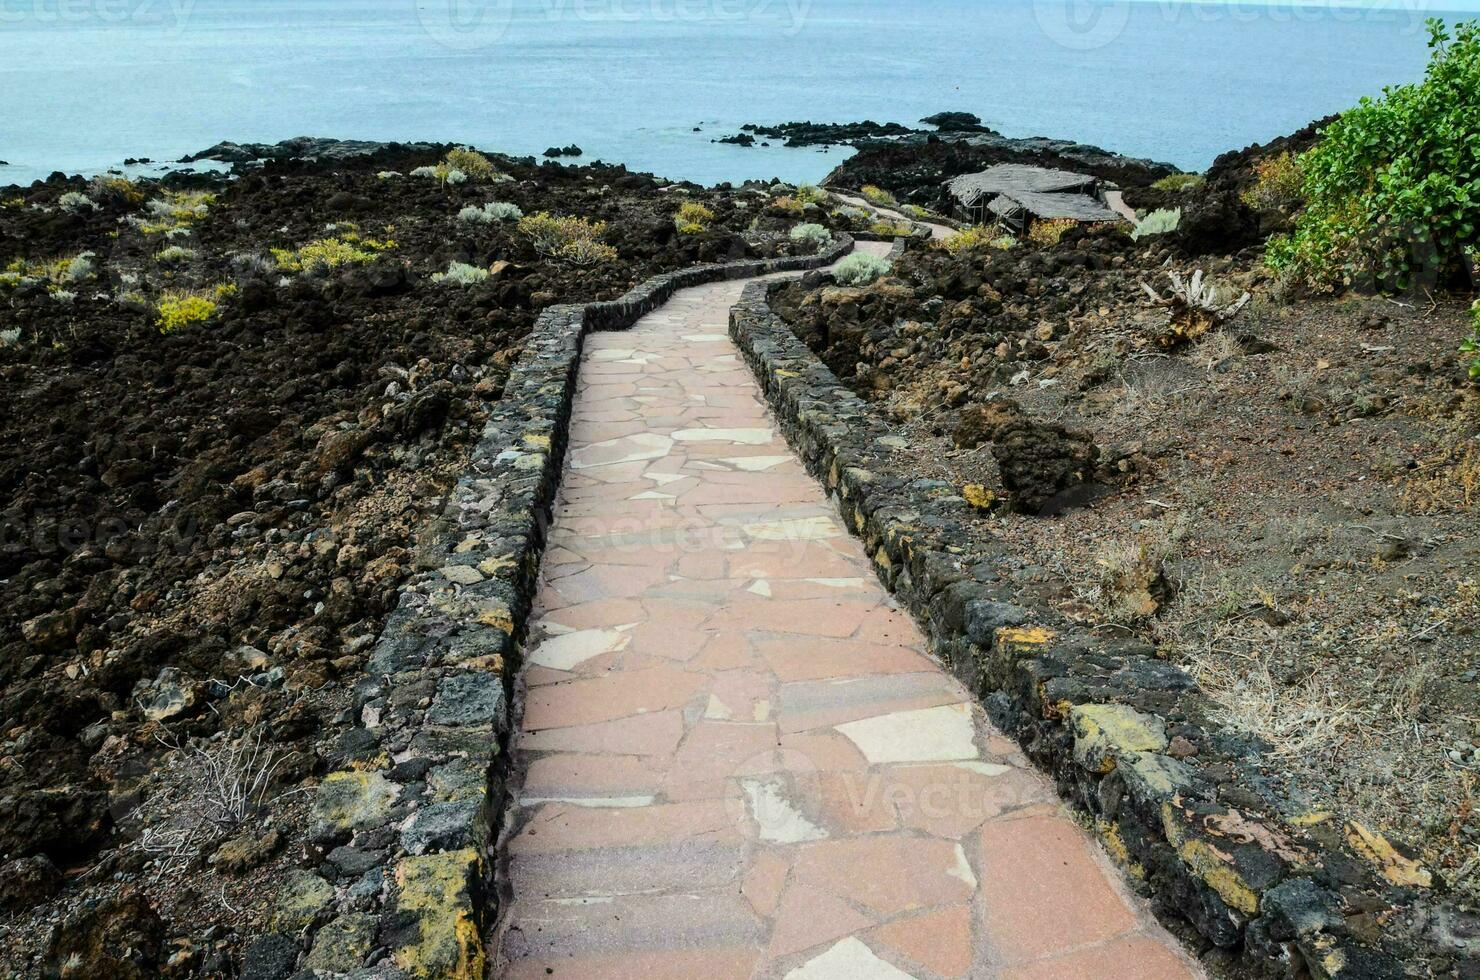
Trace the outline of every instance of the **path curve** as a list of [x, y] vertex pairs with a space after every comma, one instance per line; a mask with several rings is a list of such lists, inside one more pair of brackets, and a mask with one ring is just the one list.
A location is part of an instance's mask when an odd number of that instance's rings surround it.
[[956, 233], [956, 229], [940, 224], [909, 217], [897, 210], [876, 205], [864, 198], [836, 191], [831, 192], [846, 204], [867, 209], [884, 218], [894, 221], [901, 221], [928, 227], [932, 239], [939, 240], [946, 238]]
[[[549, 539], [527, 659], [522, 727], [514, 742], [518, 786], [501, 854], [511, 898], [495, 938], [500, 974], [513, 980], [940, 980], [944, 978], [1189, 977], [1200, 975], [1133, 897], [1014, 745], [994, 730], [966, 690], [927, 656], [920, 631], [877, 582], [866, 556], [773, 425], [753, 378], [727, 335], [727, 314], [746, 282], [732, 281], [685, 289], [629, 330], [588, 337], [572, 419], [567, 470]], [[880, 254], [888, 243], [861, 243], [860, 249]]]

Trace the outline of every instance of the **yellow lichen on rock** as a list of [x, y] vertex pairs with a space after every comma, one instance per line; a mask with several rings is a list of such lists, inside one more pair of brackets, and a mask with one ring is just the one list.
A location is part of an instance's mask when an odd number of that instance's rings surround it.
[[1096, 833], [1106, 851], [1111, 857], [1125, 872], [1138, 880], [1145, 880], [1145, 867], [1132, 859], [1127, 846], [1120, 832], [1118, 822], [1095, 818]]
[[997, 647], [1004, 648], [1036, 647], [1045, 645], [1055, 637], [1054, 631], [1045, 627], [1034, 626], [1030, 627], [1000, 627], [995, 634]]
[[992, 508], [998, 499], [995, 492], [980, 484], [967, 484], [962, 487], [962, 496], [970, 506], [978, 510], [987, 511]]
[[1390, 883], [1398, 886], [1427, 888], [1432, 886], [1432, 874], [1417, 861], [1402, 854], [1382, 835], [1355, 821], [1348, 821], [1345, 828], [1347, 839], [1353, 849], [1374, 865]]
[[404, 858], [396, 868], [395, 877], [399, 892], [398, 909], [417, 915], [419, 922], [419, 937], [417, 942], [400, 947], [393, 952], [393, 960], [400, 969], [416, 977], [455, 978], [459, 980], [482, 980], [487, 970], [481, 934], [472, 915], [473, 904], [468, 885], [482, 876], [483, 858], [474, 848], [466, 848], [452, 852]]
[[1075, 734], [1073, 754], [1077, 764], [1093, 772], [1109, 773], [1120, 758], [1143, 752], [1161, 752], [1167, 747], [1168, 741], [1163, 723], [1159, 719], [1123, 705], [1109, 704], [1086, 704], [1071, 707], [1069, 713], [1070, 724]]
[[1257, 915], [1259, 907], [1259, 897], [1231, 864], [1231, 857], [1205, 841], [1188, 839], [1176, 817], [1176, 811], [1170, 802], [1162, 806], [1163, 830], [1167, 840], [1175, 849], [1180, 859], [1230, 907], [1250, 916]]

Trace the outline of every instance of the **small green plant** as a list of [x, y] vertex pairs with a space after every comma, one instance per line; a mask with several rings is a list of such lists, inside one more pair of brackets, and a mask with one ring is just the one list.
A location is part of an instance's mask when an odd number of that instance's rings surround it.
[[20, 339], [22, 335], [22, 329], [17, 327], [0, 330], [0, 348], [13, 347], [19, 346]]
[[1298, 156], [1286, 152], [1258, 161], [1255, 165], [1256, 180], [1254, 185], [1244, 191], [1239, 197], [1245, 204], [1257, 210], [1267, 210], [1293, 208], [1303, 202], [1303, 173]]
[[1132, 239], [1138, 241], [1144, 237], [1165, 234], [1176, 231], [1180, 224], [1182, 212], [1180, 208], [1173, 209], [1158, 209], [1144, 216], [1130, 233]]
[[809, 204], [823, 205], [831, 199], [830, 193], [815, 185], [809, 184], [802, 184], [797, 187], [794, 197], [805, 206]]
[[548, 258], [564, 261], [574, 265], [585, 266], [616, 259], [618, 254], [615, 248], [599, 241], [606, 229], [606, 222], [594, 222], [578, 217], [556, 217], [544, 211], [518, 219], [518, 231], [529, 239], [536, 252]]
[[1204, 185], [1205, 179], [1202, 174], [1188, 173], [1177, 173], [1162, 178], [1156, 181], [1151, 185], [1153, 189], [1165, 192], [1184, 192], [1199, 189]]
[[215, 287], [211, 290], [169, 290], [161, 294], [155, 305], [155, 323], [161, 333], [168, 334], [180, 329], [210, 320], [217, 314], [220, 302], [235, 292], [237, 287], [228, 284]]
[[874, 205], [882, 207], [895, 207], [897, 202], [894, 196], [886, 190], [873, 184], [865, 184], [860, 191], [864, 198]]
[[1056, 246], [1066, 232], [1078, 224], [1074, 219], [1052, 219], [1035, 221], [1028, 230], [1026, 237], [1030, 242], [1041, 247], [1049, 247]]
[[680, 234], [694, 235], [703, 233], [715, 216], [712, 210], [701, 203], [693, 201], [688, 201], [681, 204], [674, 218], [675, 227]]
[[795, 226], [789, 231], [789, 239], [794, 242], [811, 244], [820, 247], [832, 241], [832, 233], [822, 225], [814, 223], [803, 223]]
[[58, 199], [58, 205], [63, 211], [74, 214], [98, 210], [98, 205], [88, 196], [79, 192], [72, 191], [62, 194]]
[[514, 204], [502, 202], [490, 202], [480, 207], [472, 206], [463, 207], [457, 217], [460, 222], [474, 224], [491, 224], [498, 221], [516, 221], [523, 216], [523, 211]]
[[9, 209], [20, 210], [25, 208], [26, 204], [25, 198], [17, 195], [0, 200], [0, 208]]
[[215, 195], [204, 191], [165, 191], [161, 197], [148, 201], [145, 206], [148, 218], [134, 217], [129, 221], [145, 235], [162, 235], [191, 225], [205, 219], [216, 199]]
[[909, 223], [879, 220], [870, 224], [868, 229], [871, 233], [884, 237], [898, 237], [911, 235], [914, 229]]
[[768, 205], [768, 210], [787, 216], [800, 217], [805, 213], [805, 204], [795, 196], [783, 195], [771, 199]]
[[1306, 206], [1296, 217], [1293, 233], [1270, 238], [1265, 262], [1291, 280], [1316, 289], [1337, 289], [1359, 283], [1382, 289], [1407, 289], [1420, 274], [1440, 283], [1459, 273], [1466, 247], [1475, 246], [1480, 225], [1480, 143], [1474, 124], [1480, 117], [1480, 21], [1459, 22], [1452, 31], [1438, 19], [1428, 21], [1430, 61], [1421, 83], [1386, 88], [1379, 99], [1366, 98], [1323, 130], [1321, 141], [1299, 158]]
[[947, 237], [936, 242], [935, 246], [944, 250], [953, 255], [981, 247], [995, 247], [999, 236], [995, 229], [980, 224], [962, 229]]
[[376, 176], [379, 180], [389, 180], [398, 179], [403, 176], [400, 172], [394, 171], [379, 171]]
[[292, 272], [313, 271], [372, 262], [379, 254], [396, 248], [396, 241], [364, 238], [353, 231], [342, 236], [317, 239], [295, 248], [274, 248], [270, 250], [277, 267], [282, 270]]
[[170, 245], [155, 254], [155, 258], [162, 263], [171, 265], [188, 261], [196, 257], [196, 252], [191, 249], [176, 245]]
[[104, 200], [116, 200], [130, 205], [141, 203], [145, 197], [145, 193], [134, 181], [122, 176], [110, 175], [99, 175], [90, 182], [89, 191], [94, 198]]
[[489, 270], [481, 267], [455, 261], [450, 264], [447, 272], [433, 274], [431, 278], [432, 282], [458, 286], [474, 285], [486, 281], [490, 276]]
[[63, 286], [78, 283], [90, 278], [96, 273], [96, 255], [91, 252], [84, 252], [74, 255], [42, 260], [13, 259], [0, 273], [0, 285], [11, 289], [28, 282], [45, 282], [51, 292], [60, 291]]
[[841, 206], [832, 212], [833, 216], [846, 223], [851, 230], [864, 230], [873, 222], [872, 212], [864, 208], [853, 206]]
[[890, 262], [880, 257], [862, 252], [853, 252], [843, 259], [834, 267], [834, 280], [845, 286], [861, 286], [873, 281], [890, 270]]
[[468, 177], [478, 181], [489, 180], [499, 176], [499, 172], [491, 160], [477, 151], [467, 147], [459, 147], [447, 152], [443, 162], [449, 171], [460, 171]]
[[1461, 352], [1474, 355], [1468, 367], [1468, 376], [1471, 381], [1480, 381], [1480, 298], [1472, 304], [1470, 311], [1471, 324], [1470, 329], [1470, 335], [1463, 340], [1460, 347]]

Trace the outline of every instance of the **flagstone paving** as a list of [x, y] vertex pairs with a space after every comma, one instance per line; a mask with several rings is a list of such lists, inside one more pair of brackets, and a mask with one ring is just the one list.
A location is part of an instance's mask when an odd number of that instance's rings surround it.
[[963, 687], [931, 660], [917, 627], [878, 584], [863, 553], [773, 425], [753, 378], [725, 333], [742, 282], [686, 289], [629, 331], [589, 337], [572, 422], [568, 469], [549, 541], [525, 676], [526, 702], [514, 752], [523, 777], [505, 857], [512, 898], [497, 938], [502, 974], [514, 980], [727, 980], [942, 980], [946, 978], [1182, 978], [1200, 975], [1122, 884], [1013, 743], [996, 733]]

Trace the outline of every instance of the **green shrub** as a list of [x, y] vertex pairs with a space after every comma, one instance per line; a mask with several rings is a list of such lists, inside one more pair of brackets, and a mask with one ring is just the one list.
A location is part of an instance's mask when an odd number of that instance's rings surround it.
[[161, 197], [148, 201], [145, 206], [148, 218], [131, 217], [130, 223], [146, 235], [164, 234], [189, 226], [206, 218], [216, 199], [214, 194], [203, 191], [165, 191]]
[[891, 267], [889, 262], [883, 258], [862, 252], [854, 252], [842, 259], [834, 268], [835, 281], [846, 286], [860, 286], [870, 282], [889, 271]]
[[975, 225], [960, 230], [933, 244], [953, 255], [981, 247], [1000, 247], [996, 244], [1000, 236], [995, 228], [981, 225]]
[[1130, 234], [1132, 239], [1138, 241], [1144, 237], [1165, 234], [1176, 231], [1180, 224], [1182, 212], [1180, 208], [1174, 209], [1159, 209], [1151, 212], [1140, 219]]
[[1475, 245], [1480, 224], [1480, 21], [1460, 22], [1452, 32], [1439, 20], [1430, 20], [1430, 62], [1421, 83], [1386, 88], [1379, 99], [1364, 99], [1325, 129], [1320, 142], [1299, 158], [1307, 206], [1296, 218], [1293, 233], [1270, 239], [1265, 260], [1292, 280], [1314, 288], [1339, 288], [1360, 283], [1380, 289], [1408, 289], [1421, 275], [1439, 282], [1459, 271], [1466, 247]]
[[802, 184], [797, 187], [795, 198], [804, 205], [811, 204], [823, 205], [832, 197], [826, 190], [811, 184]]
[[914, 227], [908, 223], [883, 220], [879, 220], [871, 223], [868, 229], [871, 233], [884, 237], [899, 237], [911, 235]]
[[1468, 366], [1468, 376], [1473, 381], [1480, 381], [1480, 300], [1476, 300], [1472, 305], [1470, 311], [1471, 322], [1470, 335], [1462, 341], [1460, 350], [1467, 354], [1475, 355]]
[[488, 180], [500, 176], [496, 167], [486, 156], [468, 147], [460, 147], [447, 152], [443, 162], [448, 172], [459, 171], [468, 177], [478, 180]]
[[1255, 163], [1256, 183], [1240, 195], [1242, 201], [1248, 206], [1257, 210], [1267, 210], [1291, 208], [1303, 202], [1303, 173], [1299, 158], [1287, 152], [1274, 157], [1266, 158]]
[[1035, 221], [1028, 230], [1026, 237], [1029, 241], [1041, 247], [1049, 247], [1056, 246], [1064, 234], [1079, 223], [1071, 219], [1052, 219]]
[[822, 225], [814, 223], [804, 223], [794, 226], [789, 233], [790, 241], [801, 243], [805, 242], [820, 247], [832, 241], [832, 233]]
[[447, 272], [433, 274], [431, 278], [433, 282], [461, 286], [472, 285], [486, 281], [490, 275], [489, 269], [455, 261], [450, 264]]
[[156, 253], [155, 258], [165, 264], [175, 264], [192, 259], [197, 255], [194, 250], [176, 245], [170, 245]]
[[58, 199], [58, 206], [64, 211], [73, 214], [97, 210], [98, 206], [93, 200], [86, 195], [75, 191], [63, 193]]
[[804, 214], [805, 206], [803, 202], [796, 197], [788, 195], [772, 198], [768, 205], [769, 210], [785, 215], [799, 217]]
[[842, 206], [832, 212], [833, 217], [840, 219], [852, 230], [864, 230], [873, 222], [873, 213], [864, 208], [853, 206]]
[[675, 227], [679, 233], [692, 235], [704, 232], [715, 216], [712, 210], [701, 203], [693, 201], [688, 201], [681, 204], [674, 218]]
[[234, 285], [220, 285], [211, 290], [172, 290], [162, 293], [155, 305], [155, 323], [161, 333], [167, 334], [191, 325], [211, 320], [218, 311], [220, 301], [237, 291]]
[[96, 199], [115, 200], [129, 204], [138, 204], [144, 200], [145, 194], [134, 181], [122, 176], [110, 175], [100, 175], [93, 178], [89, 185], [90, 194]]
[[460, 222], [478, 224], [491, 224], [497, 221], [516, 221], [523, 216], [522, 210], [514, 204], [503, 202], [489, 202], [480, 208], [476, 206], [469, 206], [462, 208], [457, 217]]
[[337, 268], [341, 266], [369, 263], [380, 253], [396, 248], [394, 240], [380, 240], [364, 238], [352, 232], [339, 237], [331, 237], [314, 240], [293, 249], [271, 248], [271, 255], [278, 268], [285, 271], [296, 272]]
[[868, 184], [861, 187], [861, 193], [864, 198], [874, 205], [884, 207], [895, 207], [897, 202], [894, 196], [886, 190], [876, 185]]
[[26, 282], [47, 282], [49, 291], [56, 292], [64, 285], [79, 283], [93, 276], [96, 272], [96, 255], [89, 251], [70, 256], [39, 260], [13, 259], [0, 272], [0, 286], [14, 288]]
[[536, 252], [549, 258], [566, 261], [579, 267], [617, 259], [616, 248], [599, 242], [606, 229], [606, 222], [592, 222], [582, 218], [553, 216], [545, 211], [521, 218], [518, 223], [518, 231], [529, 238]]
[[1201, 174], [1187, 173], [1177, 173], [1157, 180], [1151, 185], [1153, 189], [1165, 192], [1184, 192], [1200, 188], [1205, 184], [1205, 179]]

